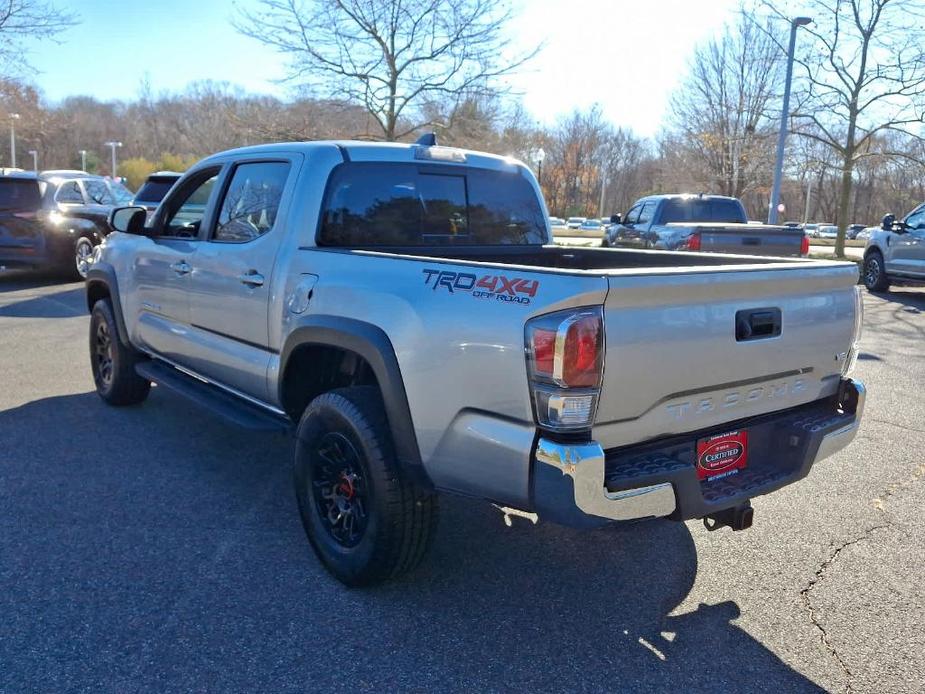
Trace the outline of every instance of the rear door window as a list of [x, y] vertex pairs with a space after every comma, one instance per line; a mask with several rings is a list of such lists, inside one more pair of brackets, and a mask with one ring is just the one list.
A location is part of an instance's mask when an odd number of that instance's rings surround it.
[[73, 204], [84, 204], [84, 199], [80, 187], [77, 181], [69, 181], [61, 184], [55, 197], [55, 200], [60, 203]]
[[114, 204], [114, 199], [108, 188], [104, 182], [100, 180], [84, 180], [84, 188], [91, 204], [106, 205], [110, 205]]
[[319, 245], [340, 246], [410, 246], [457, 245], [541, 244], [546, 242], [546, 224], [540, 203], [531, 185], [519, 172], [506, 172], [452, 166], [356, 162], [340, 165], [332, 175], [328, 185], [318, 239]]

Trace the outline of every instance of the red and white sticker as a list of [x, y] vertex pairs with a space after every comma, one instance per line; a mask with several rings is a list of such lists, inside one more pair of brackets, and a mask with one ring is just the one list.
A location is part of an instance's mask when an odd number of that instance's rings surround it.
[[697, 442], [697, 472], [700, 479], [724, 477], [745, 467], [747, 463], [747, 430], [737, 430], [701, 439]]

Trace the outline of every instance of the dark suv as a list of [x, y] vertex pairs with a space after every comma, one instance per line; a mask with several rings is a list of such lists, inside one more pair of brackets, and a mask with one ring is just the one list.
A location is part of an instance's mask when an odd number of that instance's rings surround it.
[[158, 205], [173, 185], [183, 174], [169, 171], [161, 171], [149, 175], [144, 183], [135, 195], [132, 205], [144, 207], [147, 213], [147, 217], [150, 218]]
[[13, 172], [0, 176], [0, 267], [27, 267], [65, 271], [76, 277], [85, 277], [94, 248], [109, 233], [108, 216], [113, 207], [127, 204], [133, 196], [121, 183], [82, 172], [49, 171], [36, 174], [32, 172]]

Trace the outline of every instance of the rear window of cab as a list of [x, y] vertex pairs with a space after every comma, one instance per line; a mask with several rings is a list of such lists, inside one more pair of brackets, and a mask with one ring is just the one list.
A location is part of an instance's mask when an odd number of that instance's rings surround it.
[[318, 236], [318, 245], [345, 247], [465, 245], [533, 245], [545, 243], [547, 239], [546, 222], [542, 207], [532, 186], [519, 172], [509, 172], [444, 165], [368, 162], [350, 162], [340, 165], [332, 174], [327, 187]]

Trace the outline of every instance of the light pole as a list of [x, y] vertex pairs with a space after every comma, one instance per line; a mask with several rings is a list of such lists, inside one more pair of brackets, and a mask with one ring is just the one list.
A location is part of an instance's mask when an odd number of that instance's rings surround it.
[[79, 150], [79, 153], [81, 157], [81, 169], [82, 171], [86, 171], [86, 160], [87, 150]]
[[19, 113], [9, 113], [10, 123], [10, 130], [11, 168], [16, 168], [16, 159], [15, 136], [15, 121], [21, 118]]
[[38, 163], [37, 154], [38, 156], [37, 150], [29, 150], [28, 153], [32, 156], [33, 160], [33, 170], [38, 173]]
[[606, 173], [602, 173], [601, 188], [601, 192], [599, 208], [599, 219], [602, 219], [604, 215], [604, 206], [605, 194], [607, 186], [607, 180]]
[[542, 184], [542, 165], [545, 158], [546, 154], [543, 148], [539, 148], [535, 153], [535, 160], [537, 164], [538, 168], [538, 182], [541, 187]]
[[780, 195], [785, 141], [788, 127], [789, 107], [797, 27], [812, 23], [812, 19], [808, 17], [797, 17], [791, 20], [791, 25], [784, 92], [780, 126], [778, 138], [774, 176], [769, 209], [768, 224], [778, 224], [778, 206]]
[[112, 141], [103, 144], [111, 148], [111, 176], [114, 180], [116, 177], [116, 149], [122, 146], [122, 142]]

